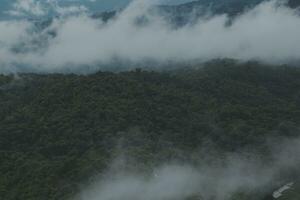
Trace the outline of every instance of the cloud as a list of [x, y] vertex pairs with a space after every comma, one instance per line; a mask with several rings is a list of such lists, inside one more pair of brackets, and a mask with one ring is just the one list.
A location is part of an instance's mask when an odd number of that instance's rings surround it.
[[[180, 200], [189, 198], [198, 199], [207, 199], [224, 200], [231, 199], [235, 195], [246, 195], [252, 199], [262, 199], [284, 184], [291, 182], [296, 181], [296, 176], [292, 172], [293, 167], [298, 169], [300, 162], [299, 158], [300, 152], [299, 146], [300, 142], [299, 138], [293, 138], [291, 139], [284, 139], [269, 146], [271, 155], [265, 157], [260, 154], [252, 152], [236, 153], [226, 153], [225, 155], [211, 154], [207, 153], [198, 158], [197, 165], [189, 163], [186, 158], [185, 162], [163, 163], [158, 167], [150, 170], [145, 170], [145, 173], [124, 170], [124, 168], [112, 165], [112, 169], [100, 176], [99, 180], [83, 190], [75, 199], [86, 200], [119, 200], [123, 199], [127, 200]], [[285, 176], [285, 173], [292, 173], [292, 175]], [[207, 162], [204, 160], [211, 160], [214, 162]]]
[[46, 14], [46, 11], [43, 7], [41, 3], [41, 2], [34, 0], [17, 0], [13, 5], [13, 10], [9, 11], [9, 14], [16, 16], [21, 16], [31, 14], [29, 15], [41, 16]]
[[18, 0], [12, 5], [12, 9], [7, 12], [10, 15], [20, 17], [27, 17], [25, 16], [33, 17], [37, 17], [46, 16], [50, 14], [60, 15], [61, 16], [80, 13], [89, 11], [86, 7], [82, 5], [78, 5], [66, 6], [63, 7], [59, 5], [58, 0], [47, 0], [43, 1], [35, 0]]
[[57, 0], [47, 0], [48, 5], [50, 6], [53, 12], [60, 16], [64, 16], [69, 15], [88, 12], [88, 8], [83, 5], [79, 5], [63, 6], [65, 7], [60, 6]]
[[[50, 26], [43, 29], [38, 32], [33, 24], [25, 20], [1, 22], [17, 30], [10, 38], [0, 35], [0, 41], [14, 41], [5, 45], [0, 44], [1, 57], [0, 64], [0, 72], [7, 73], [11, 71], [50, 72], [90, 72], [106, 68], [117, 61], [135, 63], [142, 63], [146, 61], [152, 61], [157, 63], [174, 62], [206, 61], [217, 58], [234, 58], [242, 61], [257, 60], [264, 62], [279, 64], [300, 60], [300, 17], [297, 10], [289, 8], [277, 1], [264, 2], [253, 9], [249, 10], [232, 20], [225, 15], [206, 17], [200, 18], [197, 22], [180, 27], [174, 28], [166, 16], [152, 10], [149, 1], [137, 0], [132, 3], [115, 17], [115, 19], [105, 23], [98, 19], [91, 19], [86, 11], [79, 14], [65, 17], [55, 18]], [[64, 8], [60, 10], [53, 4], [56, 11], [62, 14], [71, 12], [84, 11], [84, 8]], [[28, 51], [12, 51], [18, 47]], [[14, 26], [24, 23], [21, 27], [28, 27], [21, 29]], [[37, 9], [31, 13], [39, 13]], [[39, 46], [38, 42], [44, 44]], [[0, 32], [5, 28], [0, 28]]]

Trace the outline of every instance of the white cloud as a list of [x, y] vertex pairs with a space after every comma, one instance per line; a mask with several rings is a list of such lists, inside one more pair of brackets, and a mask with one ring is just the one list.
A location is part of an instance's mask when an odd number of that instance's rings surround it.
[[12, 9], [8, 11], [8, 15], [9, 14], [13, 16], [34, 16], [39, 17], [47, 15], [51, 13], [53, 14], [53, 13], [57, 15], [65, 15], [76, 14], [84, 12], [87, 12], [88, 10], [85, 6], [81, 5], [64, 6], [64, 7], [60, 6], [58, 2], [60, 1], [56, 0], [47, 0], [43, 1], [37, 0], [18, 0], [12, 5]]
[[21, 16], [31, 14], [29, 15], [41, 16], [46, 14], [46, 10], [45, 10], [40, 2], [36, 0], [17, 0], [13, 5], [13, 10], [12, 10], [8, 12], [12, 15]]
[[59, 5], [58, 0], [47, 0], [47, 3], [50, 9], [54, 12], [61, 16], [62, 14], [63, 16], [68, 15], [82, 13], [88, 12], [88, 8], [83, 5], [75, 5], [67, 6], [63, 7]]
[[[300, 59], [300, 17], [297, 11], [279, 4], [275, 1], [266, 2], [239, 16], [228, 25], [229, 18], [225, 15], [201, 19], [195, 24], [174, 29], [164, 17], [148, 12], [149, 2], [140, 0], [133, 3], [113, 20], [106, 24], [98, 19], [91, 19], [84, 13], [74, 16], [56, 19], [52, 25], [43, 31], [32, 35], [32, 31], [22, 31], [18, 34], [27, 36], [15, 38], [14, 33], [11, 40], [16, 44], [26, 44], [26, 49], [31, 49], [32, 41], [41, 38], [48, 42], [39, 49], [35, 47], [34, 50], [16, 54], [10, 50], [9, 45], [2, 46], [1, 49], [6, 52], [6, 58], [1, 59], [0, 72], [8, 71], [9, 67], [13, 65], [15, 69], [22, 71], [26, 68], [20, 66], [27, 66], [26, 70], [48, 72], [69, 70], [76, 73], [80, 67], [89, 65], [91, 69], [96, 70], [117, 60], [123, 60], [133, 62], [141, 62], [148, 60], [159, 62], [171, 61], [175, 62], [200, 60], [205, 61], [216, 58], [233, 58], [245, 61], [253, 59], [274, 63], [284, 63]], [[137, 19], [146, 19], [147, 23], [142, 25], [137, 25]], [[46, 35], [49, 31], [56, 32], [56, 37]], [[0, 34], [0, 41], [7, 37]], [[11, 23], [12, 27], [17, 25]]]
[[[251, 195], [255, 199], [262, 199], [268, 195], [271, 195], [277, 184], [284, 183], [287, 181], [295, 181], [292, 176], [287, 176], [286, 173], [290, 173], [295, 167], [297, 170], [300, 162], [299, 156], [300, 150], [299, 146], [300, 142], [299, 138], [283, 139], [277, 145], [272, 144], [268, 147], [271, 155], [267, 158], [258, 154], [253, 152], [235, 153], [211, 154], [207, 153], [214, 150], [206, 149], [205, 154], [201, 154], [195, 163], [200, 164], [189, 164], [187, 159], [183, 162], [177, 161], [172, 164], [168, 163], [162, 163], [160, 167], [149, 170], [145, 173], [137, 173], [132, 168], [130, 172], [123, 167], [117, 167], [112, 164], [112, 170], [102, 174], [99, 178], [99, 181], [95, 181], [90, 187], [85, 187], [76, 199], [85, 200], [141, 200], [179, 200], [191, 198], [192, 199], [212, 199], [219, 200], [236, 199], [232, 197], [237, 194]], [[204, 161], [209, 159], [211, 162]]]

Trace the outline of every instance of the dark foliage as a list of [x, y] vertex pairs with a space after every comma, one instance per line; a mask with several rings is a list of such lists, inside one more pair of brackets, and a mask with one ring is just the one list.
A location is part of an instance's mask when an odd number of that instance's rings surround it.
[[168, 72], [156, 72], [139, 70], [119, 73], [101, 72], [87, 76], [54, 74], [50, 75], [22, 74], [17, 77], [0, 75], [0, 198], [7, 200], [66, 199], [76, 193], [82, 183], [92, 176], [103, 171], [116, 154], [120, 153], [134, 157], [138, 161], [150, 165], [156, 162], [179, 159], [182, 152], [192, 152], [206, 145], [209, 140], [217, 147], [225, 151], [238, 151], [242, 149], [255, 147], [258, 151], [264, 151], [264, 139], [271, 137], [292, 137], [298, 134], [297, 128], [300, 122], [300, 69], [286, 66], [277, 67], [263, 66], [257, 63], [236, 64], [235, 62], [222, 60], [207, 63], [205, 67], [185, 69]]

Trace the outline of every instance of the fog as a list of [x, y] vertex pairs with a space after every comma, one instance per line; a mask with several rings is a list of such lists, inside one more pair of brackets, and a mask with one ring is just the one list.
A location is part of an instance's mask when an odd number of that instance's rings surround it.
[[[142, 63], [149, 61], [158, 63], [195, 62], [203, 62], [218, 58], [231, 58], [243, 61], [254, 60], [275, 64], [280, 64], [292, 62], [297, 62], [300, 58], [300, 18], [298, 10], [289, 8], [283, 3], [276, 1], [265, 2], [250, 10], [246, 11], [232, 20], [226, 15], [217, 16], [208, 14], [201, 17], [195, 22], [179, 27], [174, 27], [168, 18], [150, 9], [153, 5], [145, 0], [136, 0], [125, 9], [119, 12], [115, 18], [106, 23], [99, 19], [93, 19], [89, 17], [90, 13], [85, 7], [77, 8], [62, 8], [50, 1], [51, 9], [62, 17], [56, 17], [50, 25], [43, 28], [37, 28], [35, 20], [28, 20], [24, 17], [0, 21], [0, 73], [25, 72], [61, 72], [86, 73], [109, 68], [117, 63]], [[26, 0], [29, 4], [16, 4], [10, 12], [15, 15], [20, 13], [41, 16], [48, 12], [45, 7], [33, 0]], [[32, 4], [36, 6], [28, 6]]]
[[[199, 152], [196, 163], [188, 161], [165, 161], [154, 168], [143, 173], [139, 170], [138, 172], [131, 168], [126, 167], [126, 159], [122, 158], [122, 162], [115, 161], [107, 171], [107, 172], [98, 176], [92, 184], [84, 189], [76, 199], [85, 200], [142, 200], [172, 200], [176, 199], [181, 200], [189, 198], [198, 199], [207, 199], [224, 200], [233, 198], [242, 199], [247, 196], [250, 199], [262, 199], [267, 196], [271, 196], [274, 191], [284, 184], [296, 181], [295, 168], [297, 171], [300, 163], [300, 139], [283, 139], [270, 142], [269, 149], [271, 153], [269, 159], [264, 155], [249, 151], [245, 152], [218, 154], [206, 150], [204, 155]], [[138, 162], [130, 165], [139, 166]]]

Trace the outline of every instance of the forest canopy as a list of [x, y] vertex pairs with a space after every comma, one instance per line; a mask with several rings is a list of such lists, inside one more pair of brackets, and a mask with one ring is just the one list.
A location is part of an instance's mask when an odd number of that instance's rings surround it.
[[163, 161], [184, 159], [191, 160], [196, 151], [212, 144], [216, 151], [225, 152], [238, 152], [253, 148], [267, 159], [267, 139], [294, 138], [299, 136], [300, 110], [300, 69], [295, 67], [281, 66], [268, 66], [253, 62], [239, 64], [231, 60], [217, 60], [202, 65], [198, 65], [166, 71], [136, 70], [125, 72], [100, 72], [88, 75], [62, 74], [24, 74], [0, 76], [0, 197], [6, 200], [67, 199], [79, 192], [81, 183], [89, 182], [90, 178], [108, 168], [113, 158], [119, 153], [133, 158], [141, 170], [150, 166], [154, 166]]

